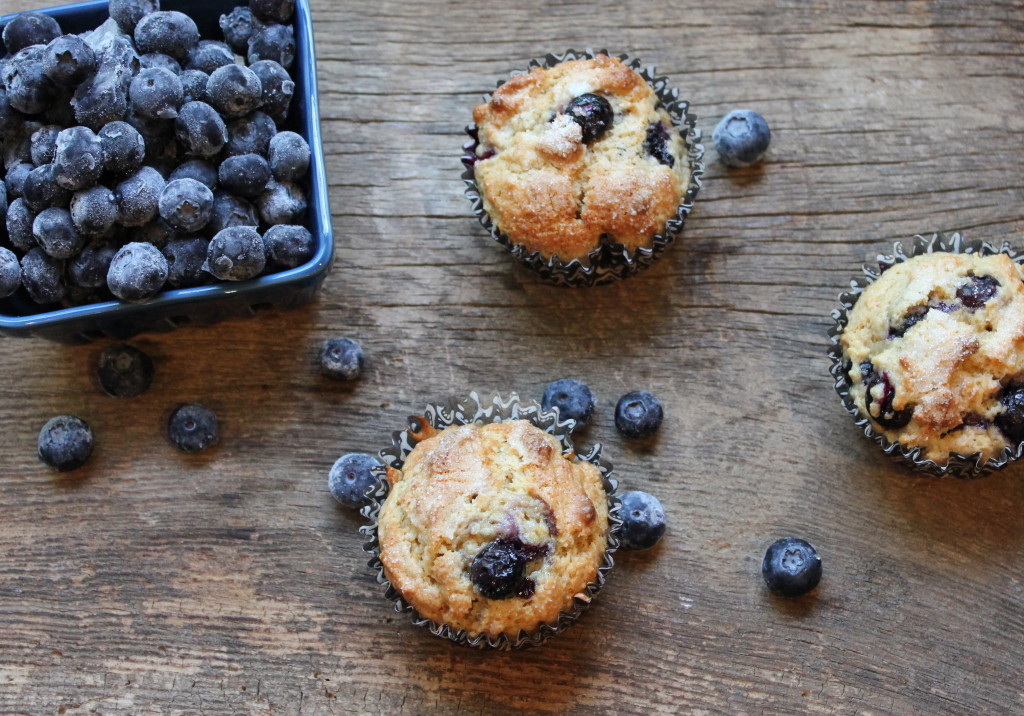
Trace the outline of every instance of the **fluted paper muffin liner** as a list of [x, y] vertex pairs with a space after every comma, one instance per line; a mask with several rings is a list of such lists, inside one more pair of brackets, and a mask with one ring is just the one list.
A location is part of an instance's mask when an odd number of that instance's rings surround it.
[[875, 430], [870, 420], [859, 411], [850, 392], [850, 385], [846, 376], [851, 367], [844, 359], [840, 338], [848, 323], [850, 312], [865, 289], [887, 269], [916, 256], [930, 253], [943, 252], [986, 256], [1001, 253], [1007, 254], [1015, 263], [1024, 264], [1024, 257], [1006, 242], [998, 246], [985, 242], [970, 242], [959, 233], [949, 235], [914, 236], [912, 245], [905, 248], [902, 243], [896, 241], [892, 254], [877, 256], [878, 268], [868, 265], [863, 266], [863, 276], [851, 280], [849, 290], [839, 296], [841, 307], [832, 311], [833, 324], [829, 329], [830, 346], [828, 352], [831, 362], [830, 371], [835, 381], [834, 386], [845, 408], [866, 437], [878, 444], [887, 455], [920, 472], [939, 477], [976, 478], [1000, 468], [1019, 458], [1024, 450], [1024, 443], [1005, 447], [999, 454], [986, 460], [978, 453], [967, 455], [951, 453], [947, 463], [943, 464], [922, 457], [923, 449], [919, 447], [910, 447], [891, 441], [883, 434]]
[[[467, 166], [462, 175], [474, 214], [494, 239], [507, 248], [516, 259], [538, 273], [541, 277], [558, 285], [582, 287], [608, 283], [631, 276], [648, 267], [669, 248], [682, 228], [698, 194], [704, 169], [702, 160], [704, 149], [700, 143], [701, 133], [695, 126], [696, 116], [689, 112], [689, 102], [680, 98], [678, 89], [669, 87], [668, 77], [657, 75], [653, 67], [644, 67], [639, 59], [620, 54], [615, 56], [643, 77], [652, 88], [683, 137], [691, 172], [688, 185], [674, 217], [668, 220], [664, 229], [652, 237], [650, 245], [631, 250], [621, 243], [604, 243], [589, 253], [585, 261], [574, 259], [564, 262], [556, 256], [547, 257], [513, 241], [499, 230], [485, 210], [480, 190], [476, 182], [474, 168], [475, 149], [478, 143], [476, 124], [467, 125], [466, 130], [472, 140], [464, 145], [463, 163]], [[524, 74], [537, 67], [549, 68], [567, 60], [592, 59], [599, 54], [614, 56], [606, 50], [595, 51], [591, 50], [577, 51], [571, 49], [560, 55], [548, 54], [542, 59], [531, 60], [525, 71], [513, 71], [511, 75]], [[483, 101], [488, 102], [491, 95], [486, 95]]]
[[575, 595], [572, 608], [561, 612], [554, 624], [543, 623], [531, 632], [522, 632], [514, 636], [503, 634], [493, 638], [483, 634], [473, 636], [468, 633], [423, 617], [407, 602], [387, 578], [381, 561], [378, 534], [378, 516], [390, 489], [386, 476], [386, 468], [401, 469], [407, 457], [420, 441], [423, 427], [430, 426], [440, 431], [450, 426], [477, 423], [485, 424], [523, 419], [555, 437], [561, 442], [563, 455], [574, 454], [574, 449], [570, 434], [576, 424], [572, 419], [560, 420], [557, 409], [543, 410], [536, 402], [520, 400], [515, 392], [506, 397], [496, 393], [482, 395], [472, 391], [465, 397], [451, 397], [443, 404], [428, 405], [421, 416], [410, 416], [408, 429], [392, 433], [392, 445], [379, 451], [380, 466], [374, 469], [379, 482], [370, 497], [372, 503], [362, 508], [361, 514], [371, 522], [359, 531], [370, 538], [362, 548], [371, 555], [368, 565], [377, 572], [377, 582], [384, 586], [384, 597], [393, 603], [396, 611], [410, 613], [413, 625], [427, 627], [433, 634], [467, 646], [484, 649], [510, 650], [540, 645], [551, 637], [573, 625], [605, 583], [607, 573], [614, 565], [613, 555], [619, 545], [618, 533], [621, 523], [618, 513], [620, 502], [616, 496], [617, 482], [611, 477], [612, 465], [601, 456], [601, 445], [595, 444], [588, 453], [575, 455], [579, 459], [592, 463], [599, 469], [608, 501], [609, 515], [608, 543], [594, 581], [589, 583], [581, 593]]

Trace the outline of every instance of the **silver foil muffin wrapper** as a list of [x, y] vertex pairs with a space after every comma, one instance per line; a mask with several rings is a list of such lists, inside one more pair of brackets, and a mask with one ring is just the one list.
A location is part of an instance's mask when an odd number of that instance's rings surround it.
[[830, 342], [828, 353], [831, 362], [830, 372], [834, 379], [834, 386], [844, 407], [867, 438], [878, 444], [887, 455], [920, 472], [939, 477], [976, 478], [1000, 468], [1019, 458], [1024, 450], [1024, 444], [1006, 447], [995, 457], [983, 460], [980, 453], [969, 455], [951, 454], [946, 465], [922, 457], [923, 450], [919, 447], [910, 447], [891, 441], [883, 434], [875, 430], [870, 420], [859, 411], [850, 392], [846, 375], [851, 367], [844, 359], [840, 339], [848, 323], [849, 313], [865, 289], [887, 269], [918, 255], [941, 252], [986, 256], [1001, 253], [1007, 254], [1015, 263], [1024, 264], [1024, 257], [1006, 242], [998, 246], [985, 242], [968, 242], [959, 232], [947, 236], [936, 234], [930, 236], [916, 235], [908, 247], [896, 241], [892, 254], [877, 256], [877, 268], [867, 265], [863, 267], [863, 276], [851, 280], [849, 289], [839, 296], [841, 307], [832, 311], [833, 324], [828, 331]]
[[401, 469], [405, 460], [419, 441], [418, 435], [427, 424], [440, 431], [453, 425], [484, 424], [523, 419], [557, 438], [561, 442], [563, 454], [575, 453], [570, 434], [576, 424], [570, 419], [560, 420], [557, 409], [544, 410], [534, 401], [521, 401], [514, 392], [506, 397], [496, 393], [486, 394], [471, 392], [465, 397], [451, 397], [443, 404], [427, 406], [422, 416], [411, 416], [408, 429], [392, 433], [392, 445], [379, 451], [380, 467], [375, 468], [378, 484], [370, 495], [371, 504], [362, 508], [361, 513], [371, 523], [360, 528], [360, 532], [370, 538], [362, 548], [371, 555], [368, 565], [377, 572], [377, 582], [384, 586], [384, 597], [394, 604], [395, 611], [410, 613], [413, 625], [427, 627], [433, 634], [460, 644], [481, 649], [510, 650], [540, 645], [553, 636], [573, 625], [605, 583], [608, 571], [614, 566], [613, 555], [619, 545], [618, 533], [622, 522], [618, 516], [620, 501], [616, 495], [617, 481], [611, 478], [612, 466], [601, 454], [601, 444], [596, 444], [585, 454], [576, 454], [577, 458], [594, 464], [600, 471], [608, 501], [609, 515], [608, 543], [594, 581], [574, 597], [572, 609], [561, 612], [554, 624], [543, 623], [532, 632], [522, 632], [514, 636], [503, 634], [493, 638], [482, 634], [473, 636], [468, 633], [420, 616], [386, 577], [381, 559], [378, 532], [378, 515], [390, 489], [386, 476], [386, 467]]
[[[513, 241], [498, 229], [486, 211], [472, 164], [467, 167], [462, 176], [474, 215], [495, 240], [507, 248], [516, 259], [556, 285], [582, 287], [609, 283], [631, 276], [648, 267], [670, 247], [681, 230], [698, 194], [704, 169], [700, 130], [696, 128], [696, 116], [689, 112], [689, 102], [680, 98], [678, 89], [669, 87], [668, 77], [657, 75], [653, 67], [644, 67], [639, 59], [630, 59], [624, 54], [615, 55], [647, 81], [681, 133], [686, 147], [691, 172], [688, 185], [674, 217], [669, 219], [664, 230], [654, 235], [649, 246], [631, 251], [621, 243], [606, 243], [589, 253], [586, 260], [574, 259], [564, 262], [556, 256], [547, 257]], [[606, 50], [595, 51], [591, 50], [577, 51], [571, 49], [560, 55], [548, 54], [542, 59], [531, 60], [525, 71], [513, 71], [511, 75], [527, 73], [535, 67], [549, 68], [566, 60], [591, 59], [598, 54], [613, 56]], [[472, 123], [465, 128], [472, 140], [463, 146], [465, 158], [477, 145], [476, 125]], [[485, 95], [483, 102], [489, 101], [491, 95]]]

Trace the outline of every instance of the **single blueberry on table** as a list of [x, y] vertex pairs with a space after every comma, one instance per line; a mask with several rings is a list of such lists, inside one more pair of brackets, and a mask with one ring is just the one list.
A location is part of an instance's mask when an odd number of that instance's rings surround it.
[[546, 545], [527, 545], [517, 538], [499, 538], [484, 546], [470, 564], [470, 577], [479, 595], [489, 599], [504, 599], [514, 597], [527, 598], [533, 595], [535, 588], [534, 582], [526, 577], [526, 569], [530, 562], [545, 556], [549, 551]]
[[381, 463], [368, 454], [352, 453], [342, 456], [334, 464], [330, 470], [328, 478], [328, 486], [332, 495], [339, 503], [354, 509], [358, 509], [370, 502], [366, 494], [368, 489], [377, 485], [377, 479], [371, 471]]
[[358, 378], [364, 365], [364, 353], [360, 344], [354, 340], [346, 337], [325, 339], [319, 354], [320, 370], [324, 376], [337, 380], [349, 381]]
[[209, 244], [203, 269], [223, 281], [241, 281], [255, 278], [263, 271], [266, 261], [266, 252], [261, 236], [255, 228], [246, 226], [236, 226], [224, 229], [215, 235]]
[[117, 398], [131, 398], [142, 394], [150, 387], [154, 374], [154, 367], [151, 358], [140, 350], [127, 344], [109, 346], [100, 355], [97, 368], [98, 384], [107, 395]]
[[6, 298], [15, 292], [21, 286], [21, 266], [15, 253], [9, 249], [4, 247], [0, 247], [0, 298]]
[[630, 491], [622, 494], [619, 515], [622, 521], [622, 525], [619, 536], [622, 547], [626, 549], [640, 550], [651, 548], [661, 539], [666, 529], [666, 519], [664, 510], [659, 500], [646, 492]]
[[611, 127], [614, 114], [610, 104], [606, 98], [590, 93], [584, 93], [571, 100], [566, 108], [565, 113], [581, 127], [583, 142], [588, 144], [602, 138]]
[[216, 416], [212, 410], [199, 403], [188, 403], [180, 406], [174, 410], [169, 419], [167, 429], [169, 440], [181, 451], [192, 454], [199, 453], [217, 443], [219, 439], [219, 428]]
[[640, 439], [649, 437], [657, 431], [663, 421], [663, 408], [659, 400], [652, 393], [645, 391], [633, 391], [622, 396], [616, 405], [615, 416], [615, 424], [619, 431], [627, 437]]
[[720, 158], [726, 165], [733, 167], [746, 167], [761, 162], [771, 142], [771, 133], [767, 123], [761, 115], [751, 110], [734, 110], [726, 115], [713, 131], [712, 138]]
[[166, 280], [168, 273], [167, 261], [158, 248], [148, 243], [131, 242], [121, 247], [112, 260], [107, 275], [107, 284], [110, 291], [117, 297], [125, 301], [142, 301], [150, 298], [160, 291]]
[[961, 301], [964, 307], [972, 311], [983, 307], [996, 293], [1001, 284], [995, 277], [988, 275], [979, 276], [971, 275], [964, 284], [957, 288], [956, 295]]
[[794, 597], [805, 594], [813, 589], [819, 584], [822, 574], [822, 562], [814, 547], [803, 539], [788, 537], [776, 541], [768, 547], [762, 562], [762, 575], [770, 591], [781, 596]]
[[541, 401], [542, 409], [547, 410], [557, 406], [560, 419], [571, 419], [575, 421], [577, 429], [585, 427], [591, 419], [595, 406], [595, 401], [592, 391], [585, 383], [571, 378], [555, 380], [546, 388]]
[[1000, 399], [1003, 409], [994, 419], [996, 425], [1011, 443], [1014, 447], [1024, 440], [1024, 384], [1006, 387]]
[[38, 437], [38, 455], [41, 461], [53, 469], [62, 472], [74, 470], [84, 465], [91, 455], [94, 445], [93, 433], [87, 423], [74, 415], [62, 415], [50, 419], [42, 428]]

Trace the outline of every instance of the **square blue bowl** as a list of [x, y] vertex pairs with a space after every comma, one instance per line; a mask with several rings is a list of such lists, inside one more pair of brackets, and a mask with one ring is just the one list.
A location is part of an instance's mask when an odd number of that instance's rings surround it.
[[[104, 336], [123, 339], [145, 331], [168, 331], [186, 324], [210, 324], [229, 318], [251, 316], [266, 308], [291, 308], [310, 301], [330, 270], [334, 247], [319, 118], [313, 31], [308, 0], [297, 0], [293, 21], [296, 31], [296, 59], [291, 71], [296, 87], [288, 120], [282, 128], [300, 133], [308, 141], [311, 151], [306, 225], [317, 243], [313, 258], [301, 266], [243, 282], [215, 284], [167, 291], [144, 303], [105, 302], [46, 311], [26, 297], [21, 289], [10, 298], [0, 300], [0, 335], [20, 337], [35, 336], [63, 343], [86, 343]], [[161, 10], [179, 10], [193, 17], [203, 38], [220, 39], [219, 16], [244, 3], [237, 0], [162, 0]], [[81, 3], [37, 10], [56, 19], [65, 33], [80, 33], [93, 29], [109, 18], [107, 0], [90, 0]], [[15, 15], [0, 16], [0, 28], [11, 20]]]

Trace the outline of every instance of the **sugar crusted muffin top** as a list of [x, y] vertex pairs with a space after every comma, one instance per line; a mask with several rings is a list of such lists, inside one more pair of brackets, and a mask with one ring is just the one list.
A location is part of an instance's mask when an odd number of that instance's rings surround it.
[[917, 256], [891, 267], [866, 288], [853, 307], [840, 342], [849, 365], [847, 376], [851, 395], [859, 411], [891, 441], [907, 447], [921, 446], [923, 456], [941, 465], [947, 462], [950, 454], [971, 455], [979, 452], [987, 459], [1024, 439], [1024, 388], [1024, 283], [1020, 267], [1005, 254], [986, 256], [937, 252]]
[[401, 471], [389, 470], [390, 491], [379, 513], [378, 528], [381, 561], [388, 580], [424, 618], [475, 634], [516, 636], [522, 629], [530, 633], [543, 623], [554, 624], [560, 612], [573, 608], [573, 598], [595, 580], [606, 549], [609, 523], [607, 497], [598, 467], [562, 454], [560, 441], [524, 420], [450, 427], [418, 443], [407, 458]]
[[538, 67], [501, 85], [486, 103], [475, 107], [474, 118], [480, 136], [474, 173], [485, 208], [497, 227], [513, 241], [547, 257], [556, 255], [563, 260], [582, 259], [606, 240], [624, 244], [630, 251], [649, 245], [654, 235], [664, 230], [666, 222], [675, 216], [690, 179], [690, 165], [684, 140], [648, 82], [617, 58], [599, 55], [592, 59], [566, 61], [549, 68]]

